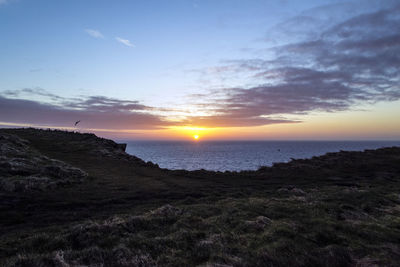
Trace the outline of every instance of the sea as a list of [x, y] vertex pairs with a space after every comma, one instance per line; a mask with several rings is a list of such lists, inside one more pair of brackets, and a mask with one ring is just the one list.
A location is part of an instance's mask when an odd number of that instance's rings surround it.
[[283, 162], [287, 162], [293, 159], [303, 159], [312, 157], [322, 155], [328, 152], [349, 151], [362, 151], [366, 149], [375, 149], [385, 147], [400, 146], [400, 141], [196, 141], [178, 141], [123, 141], [127, 143], [127, 153], [138, 157], [146, 161], [150, 161], [157, 164], [162, 168], [174, 169], [197, 170], [201, 169], [219, 171], [229, 171], [256, 170], [262, 166], [270, 166], [274, 163]]

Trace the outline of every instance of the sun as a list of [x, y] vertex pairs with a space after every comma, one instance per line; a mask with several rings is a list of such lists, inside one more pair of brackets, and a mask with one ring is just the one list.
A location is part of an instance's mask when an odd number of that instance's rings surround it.
[[193, 135], [193, 137], [196, 141], [197, 140], [199, 139], [199, 135], [195, 134], [197, 135]]

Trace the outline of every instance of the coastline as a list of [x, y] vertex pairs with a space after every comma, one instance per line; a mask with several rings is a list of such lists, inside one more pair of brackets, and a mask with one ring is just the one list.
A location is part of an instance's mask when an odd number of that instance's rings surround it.
[[327, 153], [345, 151], [363, 151], [367, 149], [375, 149], [394, 146], [400, 146], [400, 141], [300, 141], [206, 141], [202, 140], [198, 141], [129, 141], [122, 141], [127, 144], [126, 153], [139, 157], [145, 161], [150, 161], [157, 164], [162, 168], [173, 170], [198, 170], [203, 169], [213, 171], [241, 171], [256, 170], [264, 166], [271, 166], [276, 163], [286, 163], [294, 159], [307, 159], [317, 156], [321, 156]]
[[400, 231], [397, 226], [400, 221], [400, 148], [396, 147], [358, 152], [337, 152], [307, 159], [298, 159], [253, 171], [230, 172], [194, 171], [160, 169], [157, 165], [127, 154], [115, 142], [88, 134], [31, 129], [0, 129], [0, 134], [14, 135], [27, 141], [27, 145], [44, 157], [62, 162], [87, 174], [81, 181], [61, 184], [50, 188], [16, 191], [1, 191], [1, 213], [0, 264], [7, 266], [30, 263], [34, 267], [49, 261], [53, 264], [101, 264], [109, 266], [121, 259], [120, 265], [165, 266], [199, 265], [258, 266], [303, 266], [307, 265], [350, 266], [367, 263], [390, 266], [399, 261], [399, 249]]

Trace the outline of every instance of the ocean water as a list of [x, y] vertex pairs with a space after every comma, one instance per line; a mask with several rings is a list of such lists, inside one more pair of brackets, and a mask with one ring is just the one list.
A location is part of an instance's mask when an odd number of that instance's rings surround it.
[[373, 149], [391, 146], [400, 146], [400, 141], [210, 141], [188, 142], [156, 141], [125, 141], [127, 144], [127, 153], [134, 155], [146, 161], [151, 161], [158, 164], [161, 168], [194, 170], [201, 169], [220, 171], [231, 170], [229, 171], [251, 170], [255, 170], [262, 166], [270, 166], [274, 163], [279, 162], [288, 162], [293, 158], [297, 159], [302, 158], [310, 158], [314, 156], [322, 155], [328, 152], [337, 152], [341, 150], [350, 151], [361, 151], [367, 149]]

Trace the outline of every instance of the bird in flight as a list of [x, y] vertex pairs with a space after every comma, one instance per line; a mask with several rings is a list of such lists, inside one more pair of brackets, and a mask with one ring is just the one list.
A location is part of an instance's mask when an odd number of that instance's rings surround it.
[[74, 126], [77, 126], [78, 123], [80, 123], [80, 120], [79, 120], [77, 121], [76, 121]]

